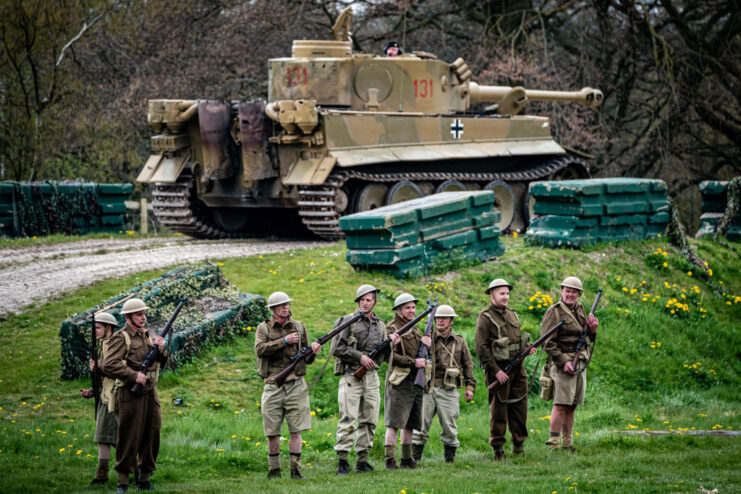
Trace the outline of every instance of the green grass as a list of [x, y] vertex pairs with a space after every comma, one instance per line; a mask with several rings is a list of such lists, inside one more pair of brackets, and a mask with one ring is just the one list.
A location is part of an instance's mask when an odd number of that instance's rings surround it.
[[[439, 295], [441, 303], [450, 303], [462, 317], [453, 326], [472, 343], [476, 316], [488, 304], [484, 290], [492, 278], [503, 277], [515, 285], [510, 302], [528, 331], [535, 335], [543, 309], [529, 299], [539, 291], [558, 299], [557, 283], [567, 275], [578, 274], [587, 288], [582, 303], [590, 307], [597, 288], [606, 288], [599, 310], [600, 330], [594, 361], [590, 367], [586, 403], [576, 411], [577, 455], [550, 453], [545, 446], [550, 405], [531, 395], [525, 456], [494, 465], [488, 444], [488, 412], [482, 372], [475, 370], [480, 383], [471, 404], [462, 403], [459, 423], [461, 446], [455, 465], [443, 463], [438, 424], [433, 427], [421, 471], [382, 472], [384, 429], [381, 416], [370, 461], [380, 470], [373, 474], [336, 479], [333, 446], [337, 420], [336, 379], [329, 368], [312, 392], [313, 429], [304, 434], [305, 482], [267, 481], [266, 451], [259, 406], [262, 383], [256, 375], [252, 331], [224, 346], [207, 350], [200, 357], [163, 376], [159, 385], [164, 424], [158, 470], [152, 482], [163, 492], [285, 491], [306, 492], [456, 492], [601, 492], [616, 490], [639, 492], [697, 492], [700, 486], [725, 492], [741, 490], [740, 438], [675, 436], [641, 437], [614, 434], [618, 430], [741, 429], [739, 335], [741, 312], [741, 262], [735, 254], [705, 240], [696, 244], [699, 254], [711, 265], [714, 282], [729, 294], [718, 295], [694, 273], [689, 277], [678, 253], [662, 240], [601, 245], [586, 251], [527, 248], [519, 238], [506, 238], [507, 252], [501, 259], [415, 280], [399, 280], [385, 275], [356, 272], [345, 262], [343, 246], [220, 261], [225, 275], [243, 291], [266, 294], [285, 289], [293, 299], [293, 316], [305, 322], [312, 338], [329, 330], [335, 318], [352, 311], [355, 288], [368, 281], [382, 290], [376, 313], [389, 321], [393, 299], [403, 287], [421, 298]], [[92, 403], [79, 398], [79, 389], [90, 384], [86, 381], [59, 381], [59, 327], [65, 316], [81, 311], [139, 282], [160, 275], [165, 269], [101, 283], [0, 321], [0, 467], [6, 480], [2, 491], [35, 492], [95, 491], [86, 487], [95, 469], [96, 447], [91, 438], [94, 428]], [[328, 353], [326, 348], [307, 374], [309, 382], [316, 376]], [[688, 311], [666, 309], [666, 302], [673, 297], [688, 304]], [[667, 251], [666, 268], [651, 261], [657, 247]], [[287, 474], [287, 444], [282, 444], [284, 478]], [[174, 407], [172, 398], [183, 398], [190, 406]]]
[[119, 238], [136, 239], [156, 237], [169, 237], [174, 235], [170, 233], [152, 234], [143, 234], [130, 230], [122, 230], [119, 232], [107, 232], [91, 233], [83, 235], [77, 235], [55, 234], [37, 237], [12, 238], [0, 236], [0, 248], [18, 248], [56, 244], [87, 240], [106, 240]]

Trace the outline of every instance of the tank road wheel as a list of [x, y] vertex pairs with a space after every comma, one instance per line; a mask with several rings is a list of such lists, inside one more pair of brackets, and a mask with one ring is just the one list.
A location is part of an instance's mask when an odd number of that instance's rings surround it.
[[514, 199], [514, 213], [513, 220], [509, 227], [511, 231], [515, 231], [521, 233], [523, 233], [528, 223], [527, 214], [525, 210], [527, 206], [525, 201], [528, 190], [527, 184], [520, 182], [514, 182], [509, 184], [512, 190]]
[[416, 184], [408, 180], [404, 180], [396, 183], [389, 191], [386, 200], [386, 205], [395, 204], [422, 197], [422, 192]]
[[423, 196], [427, 196], [432, 194], [435, 193], [435, 187], [433, 183], [429, 181], [420, 181], [422, 182], [417, 182], [417, 185], [421, 191]]
[[465, 191], [467, 190], [466, 186], [461, 182], [457, 180], [447, 180], [439, 185], [436, 189], [436, 193], [448, 192]]
[[506, 182], [500, 181], [492, 181], [485, 186], [483, 190], [492, 190], [494, 193], [494, 202], [495, 208], [499, 210], [501, 214], [501, 218], [498, 224], [499, 228], [503, 232], [509, 228], [513, 221], [515, 214], [515, 196], [513, 190]]
[[569, 159], [567, 158], [563, 160], [567, 162], [566, 166], [565, 166], [554, 173], [549, 177], [549, 180], [559, 181], [562, 180], [573, 180], [590, 178], [591, 175], [587, 166], [584, 162], [578, 159]]
[[372, 183], [364, 186], [357, 195], [355, 212], [360, 212], [378, 208], [383, 206], [388, 189], [386, 185], [378, 183]]
[[224, 207], [220, 208], [213, 208], [213, 214], [214, 218], [219, 227], [228, 232], [235, 233], [239, 233], [248, 230], [250, 223], [251, 215], [249, 210], [245, 208], [235, 208]]

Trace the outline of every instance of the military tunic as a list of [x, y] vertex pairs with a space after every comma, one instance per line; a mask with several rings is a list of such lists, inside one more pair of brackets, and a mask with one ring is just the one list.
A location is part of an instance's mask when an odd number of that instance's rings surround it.
[[[94, 441], [99, 444], [106, 444], [115, 446], [117, 441], [118, 425], [118, 418], [116, 413], [109, 410], [108, 404], [103, 395], [101, 389], [101, 396], [96, 411], [96, 425]], [[103, 373], [102, 369], [105, 356], [103, 350], [111, 338], [99, 339], [98, 354], [98, 362], [96, 372], [100, 378], [100, 382], [103, 389], [113, 389], [113, 379]]]
[[[257, 328], [255, 339], [255, 349], [257, 356], [266, 362], [265, 382], [261, 402], [264, 432], [267, 437], [280, 435], [284, 417], [287, 422], [290, 434], [311, 429], [310, 403], [308, 389], [304, 377], [307, 363], [311, 363], [315, 357], [313, 353], [307, 359], [299, 362], [288, 376], [281, 387], [276, 386], [271, 378], [289, 366], [291, 357], [303, 347], [309, 344], [307, 331], [303, 322], [292, 320], [290, 313], [285, 323], [281, 324], [272, 315], [269, 321], [260, 323]], [[284, 338], [288, 335], [297, 332], [300, 336], [296, 343], [288, 344]]]
[[[123, 329], [111, 336], [107, 356], [102, 365], [103, 372], [123, 382], [123, 386], [118, 389], [117, 400], [119, 423], [115, 470], [121, 474], [128, 474], [140, 472], [139, 482], [147, 481], [155, 469], [160, 444], [161, 412], [160, 402], [156, 388], [156, 370], [167, 361], [165, 352], [158, 353], [158, 360], [150, 367], [142, 396], [137, 396], [129, 390], [134, 386], [141, 365], [154, 343], [146, 331], [137, 331], [127, 322]], [[129, 335], [130, 347], [127, 353], [124, 331]]]
[[[336, 338], [333, 354], [339, 361], [335, 372], [341, 376], [338, 388], [339, 419], [337, 429], [337, 442], [334, 448], [338, 454], [346, 454], [354, 445], [357, 453], [364, 456], [371, 449], [380, 408], [380, 383], [377, 370], [369, 370], [361, 380], [356, 379], [353, 374], [360, 366], [361, 357], [371, 351], [386, 338], [386, 329], [384, 323], [372, 312], [369, 317], [365, 316], [341, 332]], [[357, 315], [357, 311], [335, 321], [334, 327], [338, 327], [343, 321]], [[376, 358], [377, 362], [382, 362], [388, 354]]]
[[[424, 390], [414, 384], [417, 373], [416, 360], [421, 343], [422, 335], [416, 327], [409, 330], [402, 336], [399, 344], [394, 346], [390, 359], [390, 366], [387, 372], [387, 379], [392, 373], [394, 368], [408, 370], [409, 372], [401, 383], [394, 385], [387, 380], [384, 396], [384, 412], [385, 426], [394, 428], [419, 429], [421, 425], [421, 416]], [[397, 313], [391, 323], [387, 325], [387, 334], [390, 335], [398, 330], [408, 322]]]
[[[429, 430], [436, 413], [442, 428], [441, 437], [442, 443], [447, 446], [458, 447], [460, 443], [457, 436], [458, 432], [456, 421], [459, 415], [460, 405], [460, 395], [456, 387], [460, 387], [461, 381], [467, 390], [474, 391], [477, 381], [473, 375], [473, 364], [469, 348], [465, 339], [451, 330], [444, 336], [435, 330], [432, 340], [431, 358], [433, 363], [431, 385], [423, 399], [423, 413], [421, 429], [414, 431], [413, 444], [424, 445], [429, 439]], [[459, 382], [454, 386], [447, 389], [443, 382], [447, 368], [457, 368], [460, 372]]]
[[[573, 376], [564, 371], [564, 364], [573, 360], [577, 344], [586, 323], [587, 317], [581, 304], [577, 302], [571, 307], [561, 301], [550, 306], [543, 317], [541, 325], [541, 335], [563, 319], [565, 324], [553, 335], [544, 342], [544, 349], [548, 355], [549, 376], [553, 379], [554, 389], [554, 404], [571, 406], [583, 403], [586, 385], [586, 370]], [[583, 364], [589, 357], [590, 340], [594, 339], [595, 335], [588, 334], [586, 341], [580, 353], [579, 359]]]
[[[485, 373], [487, 387], [496, 380], [496, 374], [504, 368], [508, 362], [517, 357], [525, 347], [522, 337], [521, 326], [515, 312], [507, 307], [492, 304], [478, 315], [475, 338], [475, 349]], [[493, 448], [501, 447], [506, 441], [505, 436], [508, 423], [513, 444], [520, 446], [528, 436], [526, 423], [528, 406], [527, 393], [528, 378], [524, 366], [520, 366], [511, 373], [507, 382], [495, 392], [489, 391], [488, 398], [490, 413], [490, 432], [489, 443]], [[494, 355], [495, 350], [506, 351], [507, 359], [497, 359]]]

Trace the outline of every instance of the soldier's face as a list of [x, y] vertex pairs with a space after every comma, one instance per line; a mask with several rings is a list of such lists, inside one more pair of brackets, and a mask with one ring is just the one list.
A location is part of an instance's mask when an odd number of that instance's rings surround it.
[[147, 319], [145, 311], [138, 311], [140, 312], [131, 313], [126, 316], [130, 321], [134, 327], [138, 329], [142, 328], [146, 325]]
[[290, 310], [290, 303], [286, 303], [281, 305], [273, 307], [272, 309], [276, 318], [282, 319], [286, 319], [288, 317]]
[[374, 293], [369, 293], [364, 295], [358, 300], [358, 304], [361, 311], [365, 314], [369, 314], [373, 309], [376, 303], [376, 298]]
[[107, 333], [107, 325], [101, 322], [95, 322], [95, 326], [96, 336], [97, 339], [102, 339], [108, 336]]
[[453, 317], [435, 317], [435, 324], [438, 331], [444, 333], [450, 330], [453, 322]]
[[562, 287], [562, 299], [565, 303], [570, 305], [575, 303], [581, 294], [581, 291], [568, 287]]
[[501, 306], [507, 306], [509, 299], [509, 288], [505, 286], [497, 287], [491, 290], [490, 293], [491, 300], [494, 305]]
[[416, 313], [416, 306], [415, 302], [409, 302], [399, 307], [398, 312], [405, 321], [411, 321], [415, 317]]
[[386, 56], [390, 57], [394, 57], [399, 55], [399, 48], [395, 46], [390, 46], [386, 51]]

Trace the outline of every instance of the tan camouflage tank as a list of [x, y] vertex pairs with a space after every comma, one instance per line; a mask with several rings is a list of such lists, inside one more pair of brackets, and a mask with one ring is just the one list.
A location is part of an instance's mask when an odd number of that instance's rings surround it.
[[[136, 180], [154, 184], [153, 207], [158, 220], [169, 229], [196, 237], [215, 238], [241, 236], [258, 232], [288, 235], [297, 233], [292, 221], [329, 240], [343, 237], [337, 223], [341, 216], [442, 191], [493, 189], [502, 214], [501, 229], [520, 230], [527, 225], [526, 203], [527, 183], [535, 179], [588, 178], [588, 166], [553, 140], [548, 117], [518, 114], [528, 100], [574, 101], [590, 108], [602, 104], [602, 92], [587, 87], [578, 92], [534, 91], [517, 87], [483, 86], [471, 81], [472, 73], [461, 58], [449, 64], [424, 51], [390, 57], [352, 52], [349, 31], [352, 13], [346, 9], [333, 28], [335, 40], [294, 40], [291, 57], [269, 60], [268, 101], [149, 100], [148, 122], [158, 134], [152, 137], [152, 154]], [[476, 112], [469, 110], [476, 103], [492, 104]]]

